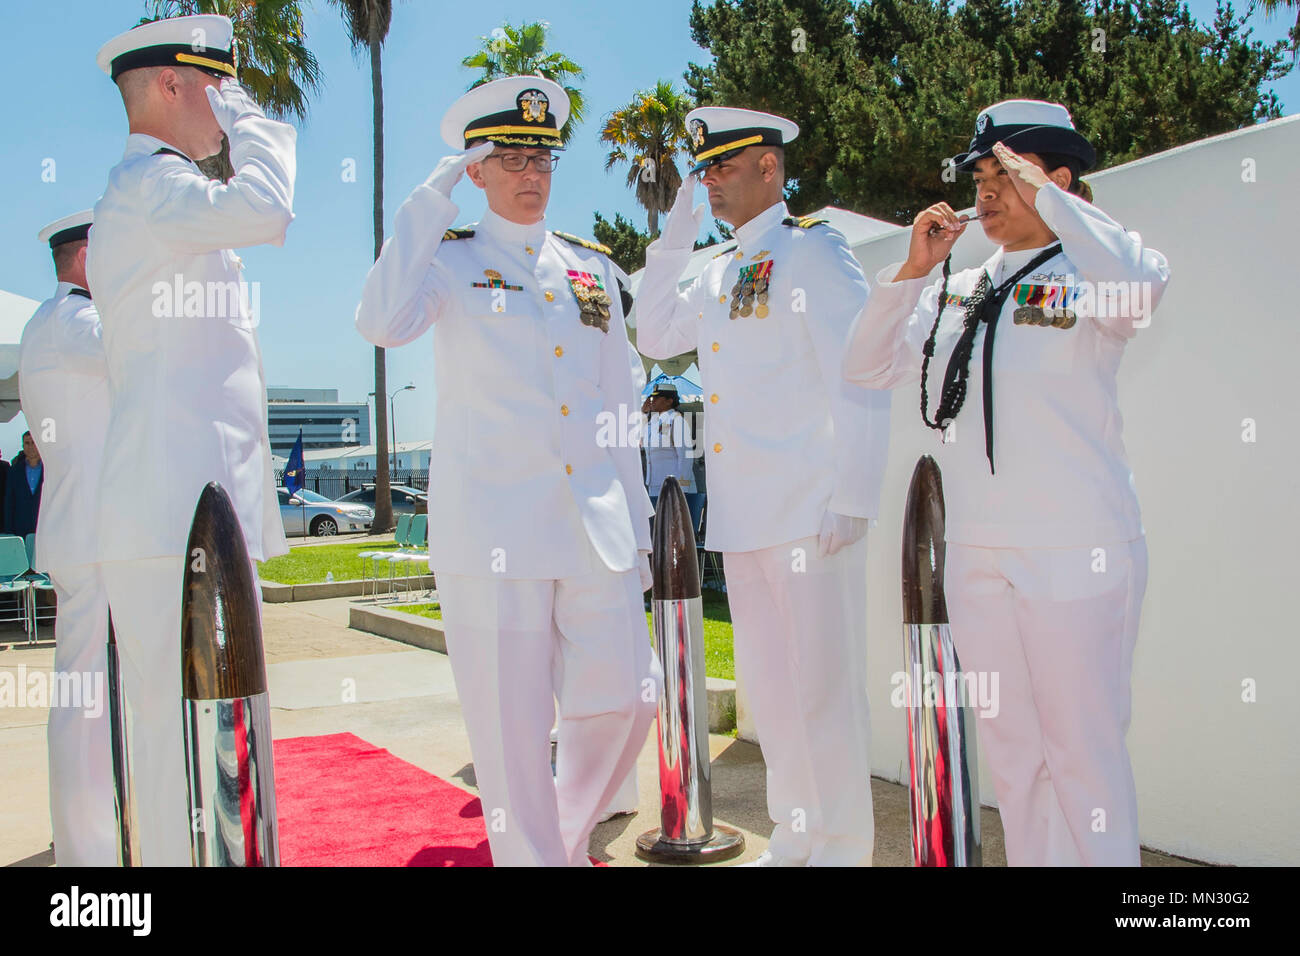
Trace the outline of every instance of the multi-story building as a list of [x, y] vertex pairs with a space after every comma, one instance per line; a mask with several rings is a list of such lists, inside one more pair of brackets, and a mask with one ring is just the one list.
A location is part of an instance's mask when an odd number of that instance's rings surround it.
[[338, 402], [338, 389], [267, 388], [270, 448], [275, 456], [288, 456], [301, 428], [304, 450], [367, 445], [371, 439], [369, 406], [367, 402], [354, 403]]

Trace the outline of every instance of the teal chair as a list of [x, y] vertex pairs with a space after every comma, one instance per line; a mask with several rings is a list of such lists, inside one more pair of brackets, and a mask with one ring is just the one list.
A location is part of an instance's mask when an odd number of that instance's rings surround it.
[[[408, 539], [408, 548], [394, 555], [390, 559], [394, 566], [398, 563], [402, 563], [406, 571], [416, 564], [426, 564], [428, 559], [427, 540], [428, 518], [427, 514], [414, 515], [410, 528], [410, 533]], [[404, 581], [408, 595], [410, 592], [409, 581]]]
[[[0, 604], [0, 621], [22, 621], [25, 634], [29, 643], [34, 641], [32, 625], [29, 617], [31, 582], [25, 577], [30, 567], [26, 544], [22, 537], [4, 534], [0, 539], [0, 597], [5, 599]], [[8, 597], [16, 598], [18, 614], [8, 615]]]
[[[26, 552], [30, 570], [26, 573], [26, 579], [30, 582], [29, 595], [31, 629], [30, 640], [35, 641], [39, 640], [39, 608], [38, 595], [43, 592], [52, 593], [54, 589], [47, 573], [36, 571], [34, 558], [35, 534], [28, 534], [25, 538]], [[57, 606], [52, 605], [46, 616], [47, 621], [57, 619]]]

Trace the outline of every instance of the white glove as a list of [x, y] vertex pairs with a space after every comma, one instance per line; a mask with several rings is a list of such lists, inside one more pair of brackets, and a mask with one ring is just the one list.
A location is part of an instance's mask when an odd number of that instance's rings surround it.
[[443, 158], [437, 165], [424, 184], [449, 198], [452, 190], [462, 177], [467, 166], [482, 159], [494, 149], [495, 143], [488, 141], [461, 153]]
[[865, 536], [869, 526], [869, 519], [844, 515], [828, 510], [822, 520], [818, 542], [819, 556], [824, 557], [833, 555], [843, 548], [853, 544]]
[[229, 136], [238, 120], [251, 116], [264, 119], [265, 115], [260, 107], [235, 79], [222, 79], [219, 88], [206, 87], [205, 91], [215, 118], [221, 129]]
[[638, 568], [643, 592], [651, 590], [653, 583], [653, 577], [650, 565], [650, 551], [639, 551]]
[[697, 238], [704, 218], [705, 205], [701, 203], [692, 210], [691, 205], [696, 179], [693, 175], [688, 174], [684, 179], [659, 237], [665, 248], [674, 249], [692, 249]]

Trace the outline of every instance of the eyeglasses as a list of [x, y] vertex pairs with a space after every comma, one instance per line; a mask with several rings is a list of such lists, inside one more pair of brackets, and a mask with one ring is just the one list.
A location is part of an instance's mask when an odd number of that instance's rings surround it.
[[554, 170], [561, 158], [553, 154], [540, 154], [530, 156], [526, 154], [512, 152], [488, 156], [487, 159], [499, 159], [504, 171], [517, 172], [524, 170], [531, 161], [536, 171], [548, 173]]

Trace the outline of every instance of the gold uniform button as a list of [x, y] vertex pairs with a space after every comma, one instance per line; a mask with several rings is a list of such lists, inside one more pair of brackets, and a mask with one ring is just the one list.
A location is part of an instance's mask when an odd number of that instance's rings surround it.
[[718, 301], [720, 302], [718, 303], [724, 303], [727, 301], [727, 297], [724, 295], [719, 297]]
[[566, 470], [566, 474], [572, 475], [571, 474], [573, 473], [573, 469], [571, 465], [567, 465], [565, 466]]
[[722, 449], [722, 443], [715, 443], [713, 449], [715, 453], [720, 453]]
[[526, 246], [526, 252], [529, 256], [534, 254], [534, 249], [530, 246]]
[[743, 258], [743, 254], [741, 251], [737, 251], [734, 257], [738, 260]]
[[550, 291], [546, 291], [544, 295], [545, 300], [548, 302], [554, 301], [554, 293]]
[[720, 348], [720, 343], [716, 341], [712, 343], [712, 351], [718, 352]]
[[555, 357], [561, 357], [563, 354], [563, 348], [557, 345], [554, 350]]
[[567, 405], [562, 405], [560, 410], [562, 415], [567, 417], [569, 414], [569, 409]]
[[719, 401], [719, 396], [715, 393], [710, 396], [710, 402], [715, 404]]

